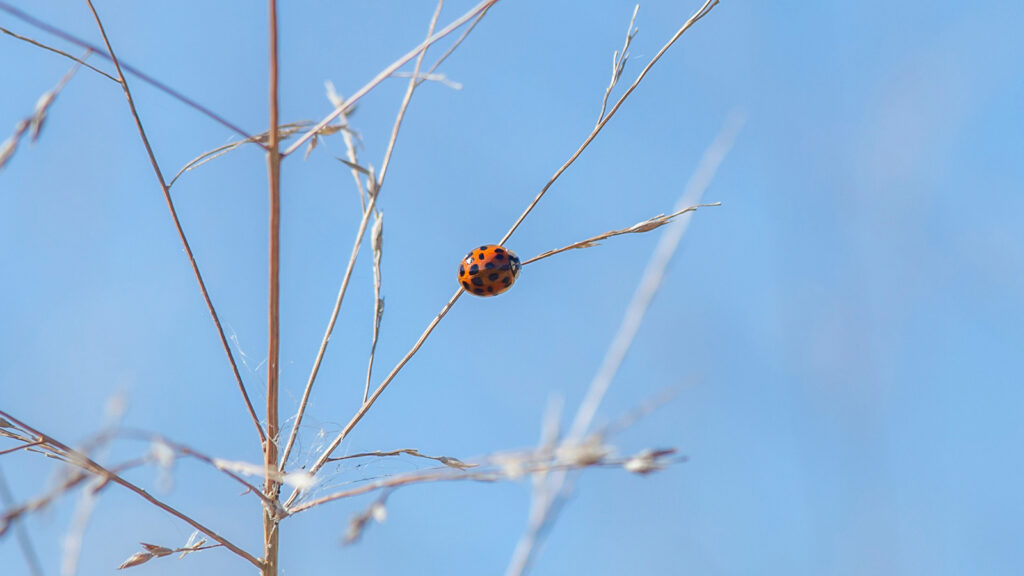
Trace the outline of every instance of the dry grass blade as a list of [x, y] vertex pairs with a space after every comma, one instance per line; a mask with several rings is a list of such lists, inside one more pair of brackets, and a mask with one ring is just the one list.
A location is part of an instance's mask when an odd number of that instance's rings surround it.
[[403, 455], [407, 455], [436, 461], [441, 463], [448, 467], [462, 470], [475, 467], [478, 464], [469, 464], [462, 461], [457, 458], [444, 456], [431, 456], [420, 453], [417, 449], [399, 449], [391, 451], [379, 451], [353, 454], [335, 458], [329, 458], [327, 462], [334, 462], [358, 458], [373, 457], [385, 457]]
[[12, 135], [0, 145], [0, 170], [2, 170], [13, 155], [20, 143], [22, 137], [27, 133], [33, 143], [38, 139], [47, 116], [48, 110], [67, 83], [74, 75], [80, 65], [76, 63], [61, 79], [54, 88], [44, 93], [37, 101], [33, 114], [19, 121]]
[[[254, 143], [264, 147], [269, 138], [269, 132], [265, 132], [255, 136], [223, 145], [203, 153], [184, 165], [167, 184], [171, 188], [181, 176], [190, 171], [230, 152], [246, 144]], [[280, 137], [285, 140], [313, 123], [310, 121], [301, 121], [280, 125], [279, 130]]]
[[602, 438], [595, 435], [583, 442], [573, 445], [562, 445], [553, 450], [551, 446], [542, 445], [539, 449], [493, 454], [460, 467], [437, 468], [400, 474], [332, 493], [301, 504], [288, 509], [290, 516], [327, 503], [380, 490], [391, 490], [401, 487], [432, 482], [466, 481], [492, 482], [506, 480], [517, 480], [528, 475], [595, 467], [627, 468], [633, 466], [641, 459], [652, 461], [651, 472], [671, 461], [674, 450], [650, 450], [625, 458], [614, 456], [612, 448], [604, 444]]
[[204, 546], [206, 539], [201, 539], [197, 542], [180, 548], [173, 549], [166, 547], [143, 542], [139, 542], [143, 550], [135, 553], [119, 565], [118, 570], [122, 570], [143, 564], [154, 558], [165, 557], [176, 553], [180, 553], [179, 559], [183, 558], [188, 554], [199, 551], [220, 547], [220, 544]]
[[597, 246], [599, 242], [612, 237], [627, 234], [643, 233], [651, 231], [672, 222], [674, 218], [686, 213], [695, 211], [699, 208], [720, 206], [721, 202], [716, 203], [700, 204], [690, 206], [667, 215], [661, 214], [626, 228], [610, 231], [564, 247], [548, 251], [523, 262], [524, 266], [542, 259], [570, 250], [587, 248]]

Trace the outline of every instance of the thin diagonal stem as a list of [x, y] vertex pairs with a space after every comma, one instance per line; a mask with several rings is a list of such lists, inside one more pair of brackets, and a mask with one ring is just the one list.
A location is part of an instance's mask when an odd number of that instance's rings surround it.
[[[461, 286], [428, 326], [407, 354], [401, 359], [368, 399], [361, 407], [309, 470], [309, 474], [314, 474], [326, 464], [333, 452], [365, 415], [396, 376], [406, 364], [418, 351], [426, 340], [446, 314], [450, 311], [463, 292]], [[291, 505], [301, 492], [296, 488], [289, 497], [285, 504], [286, 508]]]
[[[141, 138], [151, 164], [158, 181], [177, 233], [181, 241], [209, 312], [212, 318], [249, 414], [257, 430], [261, 443], [265, 443], [266, 438], [243, 382], [234, 357], [200, 271], [198, 265], [180, 221], [167, 184], [139, 116], [129, 87], [119, 62], [113, 50], [101, 21], [91, 1], [87, 0], [104, 41], [108, 55], [118, 73], [118, 80], [127, 99], [131, 114]], [[5, 6], [0, 2], [0, 9]]]

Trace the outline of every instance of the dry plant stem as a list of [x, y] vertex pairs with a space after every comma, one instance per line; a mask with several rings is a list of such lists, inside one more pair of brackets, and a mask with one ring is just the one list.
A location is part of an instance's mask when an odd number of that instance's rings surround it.
[[[19, 519], [14, 521], [15, 536], [18, 541], [19, 547], [32, 576], [42, 576], [43, 572], [36, 553], [26, 530], [22, 522]], [[13, 498], [2, 472], [0, 472], [0, 502], [6, 510], [10, 509], [14, 504]]]
[[117, 474], [50, 436], [28, 425], [4, 411], [0, 411], [0, 416], [14, 423], [20, 428], [65, 454], [71, 459], [73, 463], [89, 472], [128, 489], [141, 497], [153, 505], [180, 519], [251, 563], [255, 566], [262, 568], [262, 562], [230, 541], [200, 523], [189, 516], [150, 495], [147, 491], [126, 480]]
[[360, 99], [400, 68], [432, 45], [495, 4], [499, 0], [484, 0], [466, 13], [407, 53], [383, 70], [368, 83], [347, 98], [343, 106], [337, 108], [285, 150], [282, 155], [288, 156], [335, 119], [348, 110]]
[[[396, 365], [368, 399], [360, 408], [348, 423], [316, 461], [309, 470], [309, 474], [314, 474], [327, 463], [332, 453], [365, 415], [402, 368], [415, 355], [432, 332], [457, 301], [464, 291], [460, 287], [425, 330], [410, 350]], [[291, 494], [285, 504], [285, 508], [290, 507], [301, 492], [297, 487]]]
[[[97, 68], [86, 62], [84, 58], [79, 58], [66, 52], [37, 41], [28, 37], [23, 36], [16, 33], [3, 27], [0, 27], [0, 32], [8, 35], [43, 49], [58, 54], [76, 62], [81, 65], [115, 82], [119, 82], [116, 78], [104, 71]], [[95, 52], [89, 49], [86, 58]]]
[[[662, 235], [627, 309], [622, 322], [578, 410], [566, 444], [581, 443], [597, 410], [633, 341], [649, 305], [660, 286], [666, 269], [690, 220], [682, 220], [672, 224]], [[534, 488], [534, 505], [531, 510], [529, 526], [519, 541], [505, 576], [520, 576], [526, 572], [534, 556], [545, 529], [550, 526], [560, 506], [568, 497], [567, 471], [559, 471]], [[699, 201], [732, 144], [742, 124], [734, 114], [728, 120], [713, 142], [705, 152], [677, 204], [676, 209]], [[684, 207], [679, 213], [690, 211]]]
[[[266, 394], [266, 414], [267, 440], [264, 444], [265, 468], [266, 472], [264, 482], [265, 495], [276, 503], [280, 492], [280, 487], [275, 474], [278, 469], [278, 429], [279, 323], [280, 233], [280, 180], [281, 158], [279, 147], [278, 53], [277, 16], [276, 0], [268, 0], [269, 46], [269, 134], [267, 152], [269, 199], [269, 237], [268, 370]], [[264, 505], [264, 539], [263, 576], [276, 576], [278, 567], [279, 538], [277, 509]]]
[[[367, 191], [369, 198], [368, 204], [364, 209], [353, 247], [328, 325], [321, 343], [295, 417], [290, 434], [281, 458], [279, 469], [284, 470], [298, 433], [308, 402], [311, 391], [316, 379], [340, 311], [361, 245], [370, 216], [374, 211], [381, 187], [387, 172], [403, 119], [416, 86], [415, 75], [410, 81], [395, 121], [382, 164], [380, 174]], [[431, 37], [443, 4], [443, 0], [438, 5], [431, 20], [427, 37]], [[420, 68], [426, 51], [419, 54], [416, 64], [416, 73]], [[364, 393], [364, 404], [366, 398]]]
[[[136, 68], [125, 63], [119, 63], [114, 59], [112, 54], [104, 54], [103, 49], [62, 30], [33, 17], [5, 2], [0, 1], [0, 10], [26, 23], [80, 47], [92, 50], [101, 57], [110, 59], [118, 70], [119, 82], [124, 84], [124, 76], [121, 70], [129, 72], [144, 82], [154, 87], [211, 119], [228, 129], [245, 138], [251, 138], [250, 134], [198, 103], [183, 95], [167, 85], [155, 79]], [[49, 49], [59, 54], [68, 56], [61, 51]]]
[[209, 312], [215, 325], [223, 348], [228, 358], [233, 373], [251, 419], [257, 430], [261, 443], [265, 443], [266, 438], [245, 387], [218, 316], [207, 289], [198, 265], [180, 221], [167, 184], [136, 109], [135, 103], [119, 62], [111, 46], [101, 21], [91, 1], [87, 0], [104, 41], [109, 57], [117, 70], [119, 82], [127, 99], [131, 114], [141, 138], [151, 164], [158, 181], [177, 233], [181, 241]]
[[670, 47], [695, 23], [705, 16], [714, 6], [718, 4], [718, 0], [706, 0], [702, 7], [688, 19], [669, 41], [661, 48], [607, 113], [600, 119], [595, 127], [574, 154], [558, 169], [528, 206], [499, 243], [500, 245], [504, 245], [537, 204], [547, 191], [568, 167], [572, 165], [582, 153], [590, 144], [641, 82], [650, 70]]

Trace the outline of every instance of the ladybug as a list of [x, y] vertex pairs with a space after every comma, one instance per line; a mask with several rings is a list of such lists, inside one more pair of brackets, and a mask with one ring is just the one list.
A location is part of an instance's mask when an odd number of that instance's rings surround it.
[[512, 251], [497, 245], [484, 245], [470, 251], [460, 264], [458, 270], [459, 282], [466, 291], [478, 296], [495, 296], [508, 290], [515, 281], [521, 269], [520, 259]]

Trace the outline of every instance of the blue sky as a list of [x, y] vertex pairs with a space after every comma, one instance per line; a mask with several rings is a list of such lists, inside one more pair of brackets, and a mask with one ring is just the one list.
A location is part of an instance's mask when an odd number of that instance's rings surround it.
[[[585, 473], [536, 562], [533, 574], [1019, 574], [1024, 393], [1021, 389], [1024, 309], [1024, 57], [1017, 31], [1023, 8], [1012, 2], [724, 2], [667, 54], [592, 146], [552, 189], [507, 245], [524, 258], [671, 210], [702, 153], [732, 111], [741, 110], [747, 122], [704, 199], [724, 205], [698, 212], [598, 417], [611, 421], [667, 388], [679, 389], [673, 401], [612, 440], [625, 454], [650, 446], [676, 446], [690, 461], [644, 479], [611, 469]], [[39, 142], [23, 146], [0, 176], [0, 262], [6, 313], [0, 327], [0, 407], [72, 444], [101, 427], [109, 398], [125, 395], [127, 425], [153, 430], [226, 459], [259, 461], [258, 444], [118, 86], [82, 70], [58, 97]], [[633, 6], [632, 2], [556, 3], [501, 1], [441, 70], [463, 90], [427, 83], [414, 97], [380, 201], [385, 216], [384, 315], [375, 381], [401, 357], [455, 289], [455, 265], [469, 247], [496, 241], [591, 129]], [[658, 232], [619, 238], [530, 265], [509, 293], [493, 299], [463, 298], [342, 448], [345, 453], [406, 447], [463, 458], [535, 444], [548, 398], [559, 394], [574, 409], [605, 353], [655, 242]], [[338, 546], [348, 520], [371, 500], [341, 502], [287, 521], [282, 536], [282, 574], [501, 573], [527, 521], [529, 483], [422, 485], [398, 491], [389, 500], [389, 518], [353, 547]], [[197, 3], [109, 1], [98, 5], [118, 55], [254, 133], [266, 126], [265, 8], [248, 2]], [[182, 177], [172, 193], [256, 404], [262, 405], [266, 347], [266, 168], [254, 147], [237, 151]], [[293, 413], [327, 320], [358, 222], [359, 202], [349, 173], [332, 158], [345, 150], [336, 139], [283, 167], [281, 413]], [[330, 112], [324, 81], [348, 95], [421, 40], [435, 3], [409, 2], [304, 3], [281, 6], [282, 118], [317, 119]], [[336, 433], [359, 404], [372, 323], [372, 273], [366, 252], [360, 258], [298, 447], [300, 459], [313, 459], [318, 429]], [[90, 523], [79, 574], [108, 574], [142, 542], [183, 544], [191, 529], [122, 491], [107, 489]], [[169, 491], [152, 468], [128, 475], [255, 551], [260, 542], [256, 501], [202, 466], [181, 462]], [[228, 131], [142, 83], [133, 82], [139, 109], [165, 173], [233, 137]], [[0, 40], [0, 129], [9, 131], [68, 70], [67, 61], [4, 35]], [[363, 100], [351, 121], [363, 138], [363, 159], [379, 166], [405, 82], [392, 79]], [[642, 2], [627, 79], [631, 79], [699, 3]], [[60, 543], [75, 508], [73, 497], [27, 523], [48, 574], [58, 574]], [[164, 559], [133, 569], [137, 575], [250, 573], [249, 566], [223, 551], [210, 551], [181, 560]], [[15, 2], [25, 11], [94, 42], [100, 39], [82, 2]], [[0, 467], [19, 500], [41, 492], [54, 477], [49, 461], [5, 455]], [[359, 469], [329, 469], [331, 484], [422, 468], [422, 462], [394, 459]], [[64, 46], [52, 38], [0, 13], [0, 27]], [[0, 566], [23, 568], [11, 536], [0, 541]], [[146, 451], [145, 443], [115, 446], [111, 462]], [[440, 20], [449, 22], [473, 3], [449, 1]]]

